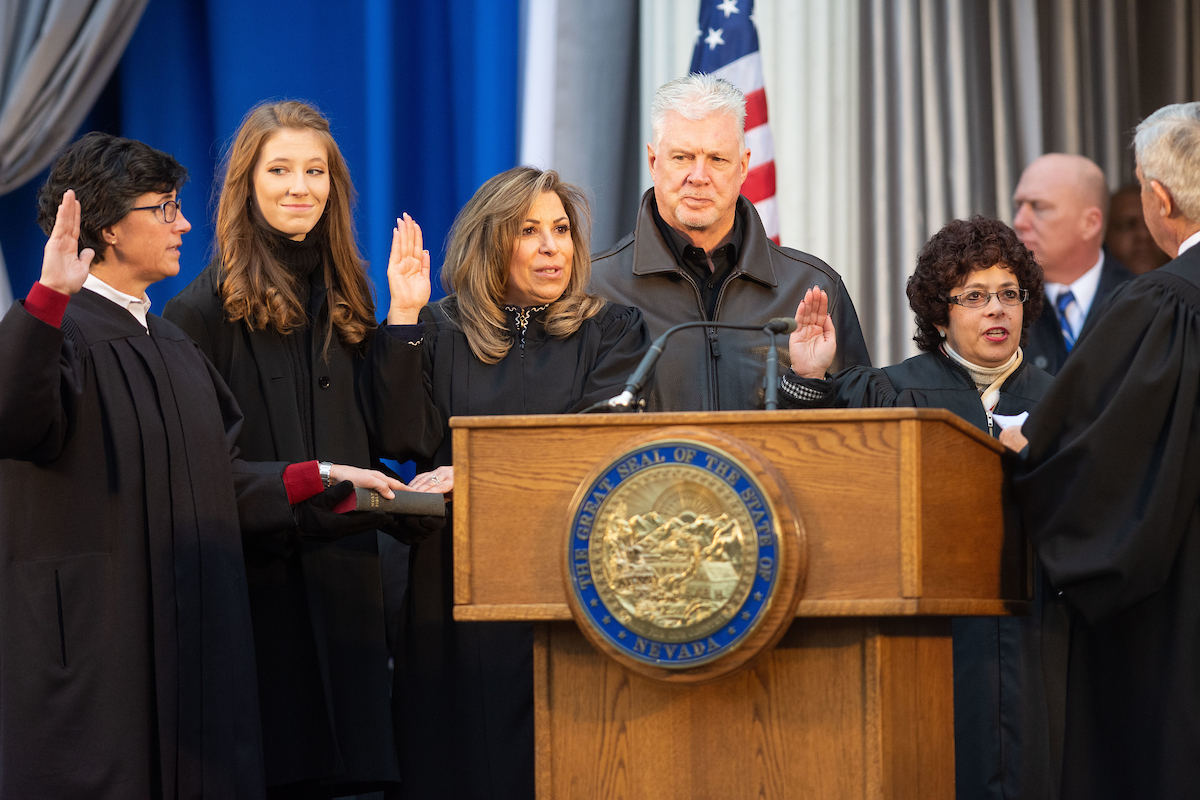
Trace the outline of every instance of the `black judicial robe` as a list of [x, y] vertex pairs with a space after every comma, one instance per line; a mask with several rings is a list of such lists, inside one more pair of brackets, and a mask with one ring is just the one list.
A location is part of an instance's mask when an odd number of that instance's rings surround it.
[[[534, 797], [532, 625], [523, 623], [455, 623], [452, 618], [452, 525], [413, 548], [404, 653], [397, 667], [397, 704], [401, 722], [402, 796], [408, 798], [530, 798]], [[502, 361], [489, 366], [473, 356], [463, 333], [446, 313], [456, 303], [453, 296], [423, 309], [424, 343], [430, 355], [433, 402], [441, 416], [574, 412], [619, 393], [651, 342], [639, 310], [609, 303], [568, 339], [550, 337], [543, 326], [543, 312], [532, 311], [524, 337], [516, 327], [516, 314], [508, 311], [508, 321], [515, 343]], [[536, 473], [540, 469], [538, 452], [513, 452], [512, 469]], [[433, 465], [451, 464], [451, 437], [446, 435]]]
[[[953, 623], [956, 789], [958, 799], [979, 798], [1042, 800], [1055, 797], [1064, 704], [1068, 620], [1064, 605], [1037, 574], [1034, 607], [1029, 617], [956, 618]], [[940, 351], [922, 353], [899, 364], [881, 369], [856, 366], [837, 374], [834, 406], [855, 408], [908, 407], [948, 409], [987, 433], [989, 424], [976, 386], [968, 372]], [[1013, 416], [1030, 410], [1052, 385], [1052, 377], [1025, 359], [1002, 386], [994, 413]]]
[[[374, 530], [330, 542], [295, 540], [293, 520], [287, 520], [280, 539], [247, 537], [245, 546], [257, 658], [268, 786], [318, 781], [332, 795], [353, 794], [399, 780], [390, 703], [389, 647], [379, 541]], [[310, 306], [313, 323], [286, 336], [226, 321], [219, 291], [219, 265], [214, 262], [167, 304], [164, 314], [197, 341], [231, 389], [246, 419], [236, 442], [245, 458], [302, 462], [317, 459], [366, 468], [378, 467], [376, 459], [410, 453], [430, 455], [441, 440], [441, 420], [420, 412], [429, 395], [422, 381], [423, 350], [379, 327], [362, 353], [333, 339], [327, 359], [323, 354], [328, 293], [320, 270], [323, 242], [312, 238], [300, 243], [282, 240], [280, 258], [293, 269], [312, 268]], [[293, 344], [309, 362], [305, 371], [290, 361]], [[299, 372], [307, 379], [306, 397], [298, 397]]]
[[[837, 407], [864, 408], [900, 407], [939, 408], [948, 409], [985, 432], [989, 430], [987, 416], [980, 399], [980, 394], [968, 372], [939, 351], [921, 353], [897, 365], [881, 368], [853, 366], [839, 373], [835, 378], [836, 397], [833, 404]], [[1052, 378], [1041, 369], [1025, 360], [1002, 384], [995, 412], [1002, 415], [1017, 415], [1032, 408], [1052, 383]], [[786, 394], [781, 394], [781, 402], [787, 399]], [[998, 429], [992, 432], [998, 436]]]
[[248, 464], [237, 459], [234, 444], [241, 418], [231, 394], [195, 345], [175, 326], [151, 314], [149, 335], [128, 312], [85, 288], [71, 299], [60, 329], [39, 321], [17, 302], [0, 323], [0, 796], [7, 798], [259, 798], [264, 792], [252, 637], [238, 518], [249, 530], [268, 529], [291, 514], [281, 476], [284, 464]]
[[1193, 249], [1161, 268], [1119, 288], [1095, 324], [1080, 340], [1048, 393], [1032, 412], [1024, 430], [1030, 444], [1014, 475], [1014, 487], [1027, 528], [1049, 577], [1076, 611], [1072, 627], [1062, 797], [1067, 798], [1195, 798], [1200, 790], [1200, 249]]

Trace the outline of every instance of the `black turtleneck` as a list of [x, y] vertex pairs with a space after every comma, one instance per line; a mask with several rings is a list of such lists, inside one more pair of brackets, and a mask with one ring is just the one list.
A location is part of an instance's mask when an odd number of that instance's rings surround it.
[[274, 252], [280, 263], [301, 280], [298, 289], [302, 305], [306, 308], [307, 324], [282, 337], [288, 357], [295, 388], [306, 453], [309, 458], [316, 458], [315, 447], [312, 393], [313, 324], [319, 315], [326, 291], [322, 266], [326, 249], [319, 237], [311, 235], [298, 242], [277, 233], [272, 239]]
[[732, 276], [736, 270], [738, 259], [743, 247], [745, 225], [740, 208], [735, 214], [734, 225], [726, 242], [708, 254], [702, 249], [695, 246], [665, 221], [658, 210], [656, 202], [651, 202], [650, 206], [656, 226], [673, 255], [678, 266], [690, 275], [700, 292], [708, 320], [715, 319], [717, 300], [724, 285]]

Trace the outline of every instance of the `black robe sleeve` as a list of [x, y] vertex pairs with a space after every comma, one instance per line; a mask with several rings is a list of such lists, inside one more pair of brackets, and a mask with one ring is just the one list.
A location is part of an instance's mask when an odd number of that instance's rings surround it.
[[779, 397], [781, 407], [803, 409], [837, 407], [842, 408], [885, 408], [898, 406], [898, 394], [884, 371], [870, 366], [855, 365], [843, 370], [831, 379], [811, 379], [789, 374], [785, 380], [807, 389], [811, 394], [809, 399], [798, 398], [784, 388]]
[[627, 379], [635, 369], [650, 345], [649, 332], [639, 309], [610, 303], [601, 313], [599, 324], [601, 337], [597, 360], [587, 376], [582, 397], [570, 411], [577, 412], [598, 402], [615, 396], [623, 390]]
[[1169, 576], [1200, 491], [1200, 288], [1177, 276], [1161, 272], [1124, 286], [1107, 306], [1103, 318], [1083, 336], [1047, 394], [1033, 410], [1023, 430], [1029, 441], [1026, 458], [1016, 465], [1013, 483], [1026, 528], [1052, 581], [1094, 625], [1162, 589]]
[[245, 461], [240, 456], [237, 442], [242, 424], [242, 416], [235, 398], [211, 362], [200, 352], [205, 362], [216, 393], [223, 423], [233, 477], [239, 522], [244, 536], [263, 536], [291, 530], [295, 524], [283, 477], [288, 462]]
[[366, 354], [365, 363], [359, 373], [359, 395], [363, 416], [375, 456], [401, 460], [430, 458], [436, 451], [444, 434], [444, 422], [434, 402], [429, 356], [419, 340], [411, 338], [422, 329], [419, 325], [394, 326], [379, 325]]
[[62, 330], [37, 319], [26, 310], [21, 302], [16, 302], [0, 322], [0, 458], [13, 458], [39, 462], [49, 462], [59, 455], [71, 435], [78, 398], [83, 386], [83, 367], [75, 356], [73, 344], [66, 338]]

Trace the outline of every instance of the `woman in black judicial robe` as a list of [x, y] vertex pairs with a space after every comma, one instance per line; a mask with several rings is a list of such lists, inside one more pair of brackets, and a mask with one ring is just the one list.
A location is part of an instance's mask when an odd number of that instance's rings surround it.
[[[438, 416], [574, 412], [620, 392], [650, 341], [639, 311], [585, 294], [590, 272], [586, 201], [580, 190], [560, 181], [557, 174], [523, 167], [510, 170], [487, 181], [461, 211], [451, 232], [442, 278], [450, 295], [422, 312], [423, 327], [413, 329], [426, 348], [434, 411]], [[452, 540], [449, 527], [414, 547], [403, 654], [398, 664], [396, 689], [401, 721], [402, 797], [529, 798], [534, 797], [532, 625], [519, 623], [455, 623], [452, 618]], [[414, 478], [413, 489], [449, 491], [454, 486], [450, 436], [445, 437], [428, 471]], [[538, 453], [513, 453], [513, 470], [537, 471]], [[412, 223], [413, 253], [420, 253], [419, 229]]]
[[[231, 392], [195, 344], [173, 324], [147, 312], [146, 286], [179, 271], [179, 245], [190, 227], [176, 194], [187, 173], [172, 157], [136, 141], [93, 132], [71, 145], [55, 163], [39, 195], [39, 223], [49, 235], [40, 282], [0, 322], [0, 797], [123, 800], [184, 797], [223, 800], [262, 798], [264, 788], [252, 639], [241, 538], [301, 523], [305, 534], [327, 535], [329, 526], [359, 530], [379, 524], [375, 513], [331, 514], [327, 509], [353, 489], [349, 482], [323, 492], [290, 484], [305, 465], [243, 462], [235, 444], [242, 419]], [[350, 469], [353, 478], [375, 488], [386, 487], [383, 474]]]
[[[920, 253], [906, 290], [918, 324], [915, 341], [923, 353], [894, 366], [877, 369], [855, 365], [828, 380], [826, 374], [836, 343], [823, 292], [810, 290], [797, 313], [798, 330], [791, 337], [792, 372], [784, 379], [781, 405], [796, 407], [924, 407], [949, 409], [991, 435], [1000, 435], [992, 414], [1016, 415], [1029, 411], [1053, 381], [1042, 369], [1024, 361], [1019, 345], [1042, 306], [1042, 271], [1026, 248], [1003, 222], [978, 218], [952, 221], [930, 239]], [[956, 774], [957, 798], [1045, 798], [1057, 796], [1065, 686], [1066, 616], [1061, 604], [1039, 584], [1031, 617], [959, 618], [953, 624]]]
[[[350, 206], [353, 190], [346, 165], [321, 113], [302, 102], [260, 104], [246, 115], [230, 148], [217, 219], [215, 261], [166, 306], [165, 315], [192, 336], [228, 382], [246, 418], [237, 445], [248, 458], [347, 463], [365, 468], [396, 453], [432, 454], [441, 436], [439, 417], [407, 414], [409, 405], [421, 406], [427, 395], [421, 380], [423, 350], [376, 322], [364, 266], [354, 242]], [[385, 618], [386, 597], [380, 548], [396, 544], [372, 531], [330, 542], [299, 541], [285, 529], [273, 538], [248, 540], [246, 554], [260, 690], [267, 784], [271, 794], [283, 797], [332, 797], [379, 790], [399, 781], [390, 707], [389, 637]], [[404, 298], [393, 288], [389, 322]], [[405, 321], [416, 322], [419, 301]]]

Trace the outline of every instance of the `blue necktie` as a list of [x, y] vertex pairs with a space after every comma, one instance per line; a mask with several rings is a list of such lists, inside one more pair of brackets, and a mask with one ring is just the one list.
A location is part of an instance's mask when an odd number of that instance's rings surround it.
[[1058, 295], [1056, 302], [1056, 307], [1058, 315], [1065, 346], [1068, 353], [1072, 350], [1076, 337], [1066, 316], [1066, 309], [1076, 301], [1072, 293], [1069, 289]]

